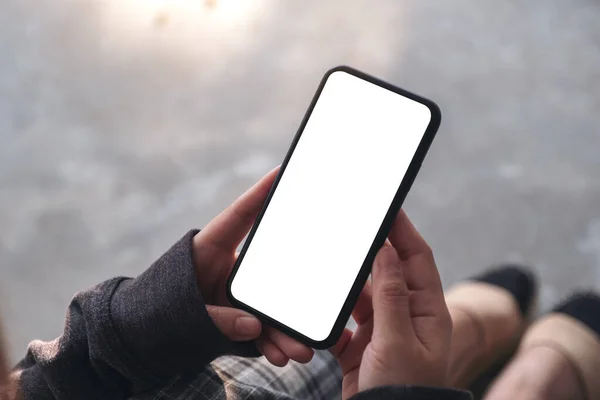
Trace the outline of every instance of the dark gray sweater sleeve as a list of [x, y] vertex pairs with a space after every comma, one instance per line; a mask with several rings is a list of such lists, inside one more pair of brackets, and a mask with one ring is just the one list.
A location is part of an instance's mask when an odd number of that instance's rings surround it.
[[138, 278], [114, 278], [75, 295], [68, 309], [64, 331], [60, 337], [50, 342], [34, 341], [29, 345], [27, 355], [17, 366], [15, 371], [24, 399], [121, 399], [162, 385], [173, 376], [197, 370], [219, 356], [227, 354], [254, 356], [260, 355], [251, 343], [233, 343], [218, 330], [207, 313], [204, 301], [198, 290], [192, 255], [192, 240], [197, 231], [190, 231]]

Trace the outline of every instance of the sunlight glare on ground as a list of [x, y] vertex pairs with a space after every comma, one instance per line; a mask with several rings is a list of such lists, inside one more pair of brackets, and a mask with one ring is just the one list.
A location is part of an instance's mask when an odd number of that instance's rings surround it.
[[266, 0], [108, 0], [102, 2], [103, 24], [102, 38], [105, 44], [113, 49], [123, 48], [124, 50], [151, 48], [166, 46], [172, 51], [182, 52], [197, 51], [200, 46], [203, 53], [211, 49], [218, 52], [220, 57], [247, 44], [249, 37], [248, 31], [252, 30], [253, 24], [264, 15]]

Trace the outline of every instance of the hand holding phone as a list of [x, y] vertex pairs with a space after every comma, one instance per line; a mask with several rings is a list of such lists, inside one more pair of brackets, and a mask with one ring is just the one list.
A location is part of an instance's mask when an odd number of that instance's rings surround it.
[[430, 248], [403, 211], [400, 211], [390, 231], [389, 239], [378, 252], [373, 265], [372, 281], [367, 283], [360, 295], [352, 314], [357, 324], [355, 332], [345, 329], [338, 343], [331, 349], [331, 353], [339, 360], [343, 375], [342, 398], [346, 399], [359, 392], [380, 386], [401, 385], [446, 387], [452, 331], [452, 321], [445, 301], [440, 277]]
[[438, 107], [430, 101], [348, 67], [338, 67], [328, 72], [323, 79], [294, 140], [229, 278], [227, 294], [231, 304], [255, 315], [272, 327], [313, 348], [327, 348], [335, 344], [341, 334], [370, 271], [375, 255], [382, 245], [412, 183], [439, 126], [441, 117]]
[[[252, 340], [261, 353], [275, 366], [284, 366], [290, 360], [304, 363], [310, 361], [314, 351], [277, 330], [264, 324], [250, 314], [239, 309], [232, 308], [226, 296], [226, 281], [237, 258], [236, 249], [247, 234], [265, 201], [279, 168], [276, 168], [267, 174], [204, 227], [193, 239], [193, 254], [198, 286], [210, 316], [219, 330], [233, 342], [246, 342]], [[236, 353], [245, 354], [245, 350], [255, 347], [246, 343], [240, 343]]]

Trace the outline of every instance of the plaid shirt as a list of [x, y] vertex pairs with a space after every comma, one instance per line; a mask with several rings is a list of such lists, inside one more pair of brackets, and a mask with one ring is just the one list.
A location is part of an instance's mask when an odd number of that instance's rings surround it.
[[251, 359], [233, 356], [220, 357], [199, 373], [189, 376], [181, 376], [173, 379], [162, 389], [157, 392], [131, 398], [137, 400], [205, 400], [222, 399], [235, 400], [258, 399], [281, 400], [304, 399], [336, 399], [341, 398], [341, 372], [337, 362], [327, 351], [317, 351], [311, 362], [305, 365], [291, 362], [285, 367], [281, 368], [272, 366], [264, 357]]

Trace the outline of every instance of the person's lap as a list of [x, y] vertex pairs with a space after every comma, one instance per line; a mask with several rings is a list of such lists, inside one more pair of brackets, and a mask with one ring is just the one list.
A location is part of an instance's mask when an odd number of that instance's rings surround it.
[[[136, 397], [135, 400], [157, 400], [161, 399], [180, 400], [218, 399], [225, 398], [234, 400], [255, 398], [284, 400], [293, 399], [332, 399], [341, 398], [342, 376], [338, 362], [328, 351], [317, 351], [310, 363], [304, 364], [291, 361], [284, 367], [273, 366], [265, 357], [247, 358], [232, 356], [221, 357], [212, 362], [210, 366], [197, 373], [175, 378], [161, 390]], [[470, 319], [459, 318], [459, 314], [451, 312], [454, 322], [455, 331], [466, 337], [452, 343], [456, 349], [458, 358], [470, 358], [470, 350], [462, 348], [463, 342], [474, 343], [467, 333], [472, 332]], [[356, 327], [352, 319], [347, 326], [351, 329]], [[459, 369], [460, 362], [450, 362]]]
[[256, 358], [247, 358], [231, 356], [226, 356], [216, 359], [210, 366], [197, 373], [175, 378], [167, 385], [160, 390], [135, 397], [136, 400], [199, 400], [227, 398], [233, 400], [250, 399], [254, 398], [283, 400], [292, 399], [335, 399], [341, 397], [341, 372], [336, 359], [327, 351], [317, 351], [311, 361], [306, 364], [291, 362], [285, 367], [276, 367], [269, 363], [264, 357]]
[[[521, 294], [528, 294], [525, 302], [507, 301], [507, 297], [519, 298], [519, 291], [500, 293], [497, 289], [503, 287], [496, 282], [491, 287], [485, 280], [498, 281], [499, 274], [491, 274], [482, 282], [468, 283], [455, 287], [445, 295], [454, 325], [454, 331], [451, 352], [449, 384], [460, 387], [469, 386], [477, 398], [481, 397], [490, 383], [496, 381], [492, 391], [506, 395], [523, 389], [521, 384], [514, 386], [508, 378], [494, 379], [499, 374], [508, 372], [501, 370], [509, 356], [503, 349], [515, 347], [514, 334], [518, 334], [525, 325], [526, 305], [531, 304], [533, 287], [526, 288]], [[247, 358], [228, 356], [219, 358], [201, 372], [175, 378], [161, 390], [135, 398], [139, 400], [179, 400], [214, 399], [248, 399], [252, 398], [286, 400], [295, 399], [333, 399], [342, 397], [342, 375], [337, 360], [327, 351], [316, 351], [311, 363], [303, 364], [291, 361], [284, 367], [276, 367], [263, 357], [257, 358]], [[527, 368], [516, 366], [514, 362], [509, 372], [519, 375], [526, 372]], [[481, 362], [481, 348], [487, 350], [483, 352], [490, 362]], [[565, 384], [565, 391], [578, 389]], [[503, 279], [514, 274], [505, 270]], [[499, 336], [498, 331], [504, 330], [505, 334]], [[472, 381], [477, 374], [480, 378]], [[537, 393], [544, 389], [538, 387]], [[545, 376], [539, 376], [542, 382]], [[465, 289], [469, 296], [464, 296]], [[483, 380], [480, 375], [485, 372]], [[517, 306], [522, 308], [520, 313]]]

